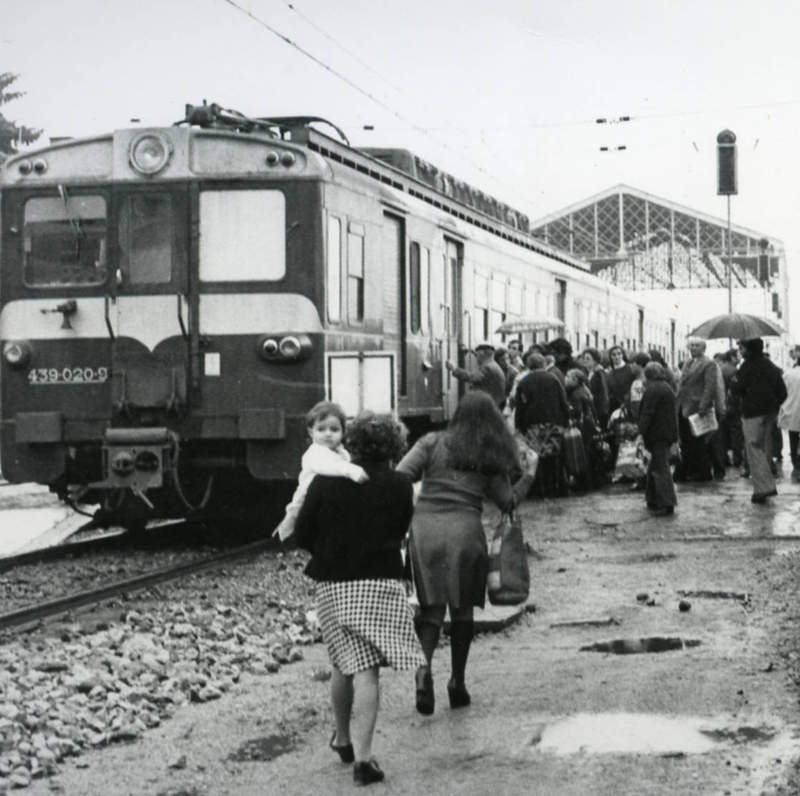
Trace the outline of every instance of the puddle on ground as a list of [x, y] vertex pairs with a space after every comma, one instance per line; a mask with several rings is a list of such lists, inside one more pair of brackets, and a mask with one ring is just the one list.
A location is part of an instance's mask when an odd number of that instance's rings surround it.
[[700, 730], [704, 735], [716, 741], [728, 741], [739, 744], [757, 742], [766, 742], [771, 740], [778, 734], [774, 728], [762, 727], [743, 726], [736, 728], [706, 729]]
[[603, 714], [579, 714], [548, 725], [539, 733], [535, 734], [531, 743], [541, 750], [558, 755], [567, 755], [579, 753], [596, 754], [653, 754], [675, 756], [686, 754], [703, 754], [718, 747], [718, 741], [708, 735], [708, 721], [698, 717], [669, 717], [647, 714], [625, 713], [607, 713]]
[[750, 598], [749, 594], [745, 592], [737, 592], [718, 590], [680, 590], [676, 593], [683, 597], [718, 599], [729, 599], [738, 600], [744, 602], [749, 602]]
[[248, 740], [230, 755], [230, 759], [238, 762], [269, 761], [294, 749], [296, 745], [295, 738], [285, 735], [271, 735]]
[[800, 502], [796, 501], [788, 505], [775, 506], [776, 510], [772, 516], [765, 512], [761, 512], [754, 521], [753, 516], [748, 516], [741, 522], [729, 524], [721, 528], [723, 535], [735, 537], [762, 537], [800, 538], [800, 524], [797, 519], [800, 508]]
[[619, 654], [633, 654], [656, 653], [677, 650], [699, 646], [701, 641], [694, 639], [683, 639], [679, 637], [657, 637], [619, 639], [603, 642], [596, 642], [590, 645], [580, 647], [580, 651], [586, 651]]
[[645, 563], [656, 563], [663, 562], [675, 559], [677, 557], [675, 553], [652, 553], [650, 554], [631, 555], [620, 560], [620, 563], [628, 564]]
[[783, 508], [775, 514], [772, 524], [772, 533], [776, 536], [798, 536], [800, 533], [800, 526], [797, 519], [800, 508], [800, 503], [794, 503], [789, 508]]

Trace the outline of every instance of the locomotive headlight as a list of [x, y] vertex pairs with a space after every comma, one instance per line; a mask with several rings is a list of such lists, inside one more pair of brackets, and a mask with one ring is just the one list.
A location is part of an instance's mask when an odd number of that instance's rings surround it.
[[18, 165], [18, 169], [19, 173], [25, 176], [29, 175], [33, 169], [33, 165], [30, 160], [22, 160]]
[[134, 169], [144, 175], [153, 175], [162, 170], [167, 164], [172, 154], [172, 144], [165, 135], [153, 133], [144, 133], [134, 138], [131, 143], [129, 151], [130, 162]]
[[9, 341], [4, 344], [3, 351], [3, 355], [8, 364], [13, 368], [21, 368], [27, 365], [31, 358], [32, 352], [32, 348], [29, 343], [22, 341]]
[[47, 162], [42, 158], [37, 158], [33, 163], [33, 169], [36, 174], [42, 174], [46, 172], [47, 168]]
[[257, 345], [261, 357], [272, 362], [281, 362], [294, 361], [306, 358], [311, 353], [312, 347], [311, 340], [305, 335], [287, 335], [278, 340], [273, 337], [262, 337]]
[[267, 359], [275, 359], [279, 354], [279, 348], [278, 341], [272, 338], [266, 338], [261, 341], [259, 348], [262, 356]]
[[279, 346], [280, 353], [283, 358], [289, 360], [296, 360], [307, 357], [311, 350], [312, 346], [309, 338], [304, 335], [295, 336], [291, 335], [281, 339]]
[[299, 356], [301, 349], [300, 342], [297, 337], [291, 336], [286, 336], [280, 342], [279, 349], [282, 356], [287, 359], [295, 359]]

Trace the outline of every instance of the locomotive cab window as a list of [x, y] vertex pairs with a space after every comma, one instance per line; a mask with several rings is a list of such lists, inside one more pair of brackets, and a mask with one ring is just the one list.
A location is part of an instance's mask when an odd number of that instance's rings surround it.
[[142, 194], [128, 197], [122, 207], [119, 226], [120, 266], [132, 284], [157, 284], [170, 282], [172, 273], [174, 229], [174, 213], [171, 195], [166, 194]]
[[62, 188], [60, 196], [31, 198], [25, 203], [23, 230], [23, 278], [26, 286], [41, 287], [102, 284], [106, 278], [107, 205], [104, 197], [96, 195], [70, 195]]
[[284, 193], [276, 190], [217, 190], [201, 192], [199, 201], [200, 233], [199, 272], [202, 281], [248, 281], [279, 280], [284, 277], [286, 268], [285, 223], [286, 214]]

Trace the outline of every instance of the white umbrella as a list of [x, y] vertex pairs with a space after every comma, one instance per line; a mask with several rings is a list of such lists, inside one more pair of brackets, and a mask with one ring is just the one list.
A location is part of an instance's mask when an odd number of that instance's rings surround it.
[[545, 318], [536, 320], [519, 320], [507, 321], [500, 325], [495, 331], [496, 334], [511, 334], [529, 332], [535, 332], [564, 329], [565, 322], [558, 319]]

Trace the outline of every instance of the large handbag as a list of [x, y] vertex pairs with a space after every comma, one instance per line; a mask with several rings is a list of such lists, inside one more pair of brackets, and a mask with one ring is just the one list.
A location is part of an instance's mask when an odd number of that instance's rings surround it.
[[518, 605], [527, 599], [530, 587], [530, 576], [526, 549], [522, 531], [521, 521], [517, 513], [512, 509], [509, 513], [503, 514], [489, 543], [489, 569], [487, 583], [489, 602], [494, 605]]
[[575, 476], [580, 476], [588, 470], [588, 462], [581, 432], [576, 426], [572, 425], [564, 431], [563, 437], [562, 448], [564, 463], [569, 474]]

